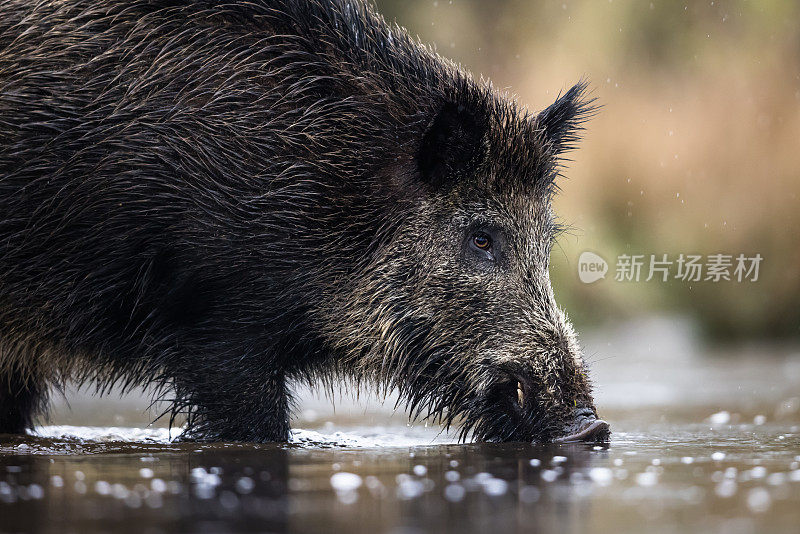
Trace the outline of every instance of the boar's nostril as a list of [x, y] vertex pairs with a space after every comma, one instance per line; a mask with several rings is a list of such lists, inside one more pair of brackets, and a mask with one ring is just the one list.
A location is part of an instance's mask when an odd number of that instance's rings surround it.
[[524, 404], [524, 394], [522, 384], [518, 381], [517, 388], [517, 398], [519, 406], [522, 407]]

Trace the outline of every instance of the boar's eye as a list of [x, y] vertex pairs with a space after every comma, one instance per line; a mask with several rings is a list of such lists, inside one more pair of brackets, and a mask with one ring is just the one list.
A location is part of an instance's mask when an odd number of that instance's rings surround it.
[[490, 251], [492, 247], [492, 240], [489, 236], [484, 233], [476, 233], [472, 238], [472, 244], [478, 249], [484, 251]]
[[469, 257], [477, 261], [474, 266], [481, 268], [485, 268], [490, 265], [496, 265], [502, 252], [502, 242], [501, 237], [492, 230], [485, 228], [476, 228], [470, 231], [466, 234], [464, 244], [467, 250], [470, 252]]

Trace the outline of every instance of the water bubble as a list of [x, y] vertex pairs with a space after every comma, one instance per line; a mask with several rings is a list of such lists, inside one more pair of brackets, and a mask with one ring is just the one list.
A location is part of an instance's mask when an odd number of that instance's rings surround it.
[[715, 486], [715, 492], [719, 497], [724, 498], [728, 498], [733, 496], [737, 491], [737, 483], [733, 480], [729, 479], [725, 479]]
[[424, 486], [422, 482], [410, 478], [406, 478], [401, 480], [397, 488], [397, 497], [403, 500], [410, 500], [419, 497], [424, 492]]
[[731, 417], [729, 411], [721, 411], [711, 415], [709, 418], [710, 423], [713, 425], [720, 425], [729, 424]]
[[498, 496], [502, 495], [506, 493], [508, 487], [508, 483], [504, 480], [496, 478], [493, 478], [484, 482], [483, 487], [485, 493], [490, 496]]
[[636, 479], [637, 484], [641, 486], [654, 486], [658, 481], [658, 475], [654, 472], [645, 472], [637, 474]]
[[751, 478], [756, 479], [764, 478], [767, 472], [766, 468], [762, 466], [754, 466], [749, 472]]
[[724, 452], [717, 451], [717, 452], [712, 453], [711, 458], [715, 461], [721, 461], [725, 459], [726, 455]]
[[756, 415], [753, 421], [755, 425], [759, 426], [765, 424], [767, 418], [763, 415]]
[[474, 481], [480, 484], [492, 478], [491, 474], [487, 472], [479, 472], [473, 477]]
[[371, 494], [377, 498], [384, 498], [386, 495], [386, 489], [382, 482], [377, 477], [373, 475], [368, 475], [364, 480], [365, 485], [369, 490]]
[[111, 492], [111, 484], [106, 481], [100, 480], [95, 483], [94, 488], [95, 492], [101, 495], [109, 495]]
[[111, 486], [111, 490], [110, 492], [113, 497], [121, 500], [127, 498], [131, 492], [121, 483], [116, 483]]
[[36, 500], [40, 499], [44, 497], [44, 490], [42, 486], [38, 484], [34, 483], [27, 486], [27, 491], [29, 498]]
[[201, 484], [194, 486], [194, 495], [199, 499], [205, 500], [210, 499], [214, 496], [214, 487], [209, 485]]
[[153, 470], [149, 468], [140, 468], [139, 473], [140, 477], [145, 478], [152, 478], [154, 474]]
[[751, 511], [758, 513], [766, 512], [771, 507], [771, 498], [769, 492], [764, 488], [759, 487], [749, 490], [747, 497], [747, 504]]
[[613, 478], [613, 473], [611, 469], [607, 468], [598, 467], [596, 468], [592, 468], [589, 472], [589, 478], [594, 482], [601, 485], [606, 485], [610, 484]]
[[546, 469], [541, 472], [541, 478], [547, 482], [551, 482], [556, 480], [558, 477], [558, 471]]
[[464, 487], [460, 485], [456, 484], [448, 484], [445, 488], [444, 492], [444, 496], [448, 501], [455, 502], [460, 502], [464, 498], [466, 491]]
[[195, 467], [197, 468], [193, 468], [190, 472], [190, 476], [194, 479], [201, 479], [206, 476], [207, 473], [205, 469], [201, 467]]
[[338, 472], [331, 476], [330, 483], [335, 491], [353, 491], [359, 488], [362, 483], [361, 477], [357, 474], [345, 472]]
[[142, 501], [141, 497], [136, 493], [130, 493], [124, 500], [124, 504], [130, 508], [137, 508], [141, 507]]
[[247, 494], [251, 492], [254, 488], [255, 484], [252, 478], [248, 477], [242, 477], [237, 480], [235, 487], [236, 487], [236, 491], [242, 494]]
[[10, 485], [4, 481], [0, 480], [0, 502], [10, 503], [16, 501], [16, 495], [13, 491]]
[[786, 473], [777, 472], [769, 475], [766, 480], [768, 485], [778, 486], [786, 483], [787, 477]]
[[427, 468], [423, 465], [414, 465], [413, 470], [414, 474], [421, 477], [422, 476], [426, 475], [427, 471]]
[[541, 460], [535, 458], [530, 460], [529, 459], [529, 464], [534, 467], [537, 467], [541, 465]]
[[456, 471], [450, 470], [445, 473], [444, 478], [449, 482], [455, 482], [459, 480], [460, 478], [460, 474]]

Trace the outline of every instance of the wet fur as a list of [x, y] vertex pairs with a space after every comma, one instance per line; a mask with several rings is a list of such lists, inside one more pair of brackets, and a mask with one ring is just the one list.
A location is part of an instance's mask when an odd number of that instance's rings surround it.
[[[576, 406], [595, 411], [574, 333], [554, 301], [547, 273], [550, 242], [558, 227], [549, 208], [562, 153], [573, 145], [579, 125], [591, 111], [580, 83], [541, 114], [533, 115], [424, 46], [359, 2], [305, 0], [243, 2], [83, 0], [56, 2], [10, 0], [0, 10], [0, 431], [22, 432], [46, 406], [46, 390], [70, 380], [95, 384], [101, 393], [111, 386], [155, 385], [171, 402], [171, 415], [187, 417], [186, 439], [260, 441], [288, 439], [292, 382], [329, 383], [343, 377], [399, 391], [412, 416], [460, 424], [464, 437], [495, 440], [549, 439], [561, 432]], [[488, 223], [508, 234], [508, 260], [493, 270], [470, 264], [463, 251], [464, 228]], [[516, 382], [524, 384], [525, 404], [517, 405]]]

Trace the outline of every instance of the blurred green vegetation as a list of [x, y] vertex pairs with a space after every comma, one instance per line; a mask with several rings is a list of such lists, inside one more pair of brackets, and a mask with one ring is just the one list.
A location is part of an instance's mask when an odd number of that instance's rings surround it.
[[[603, 110], [588, 125], [579, 150], [574, 153], [555, 209], [572, 230], [560, 239], [552, 258], [552, 274], [557, 298], [579, 325], [601, 323], [644, 314], [681, 314], [694, 316], [708, 336], [716, 339], [800, 337], [800, 7], [800, 3], [774, 0], [677, 2], [601, 1], [455, 0], [377, 0], [380, 11], [436, 47], [440, 53], [462, 63], [470, 72], [490, 78], [496, 87], [505, 88], [531, 109], [544, 109], [559, 91], [587, 76]], [[614, 267], [618, 254], [666, 254], [760, 254], [763, 258], [758, 282], [615, 282]], [[595, 251], [611, 264], [607, 278], [586, 286], [577, 279], [577, 258], [583, 250]]]

